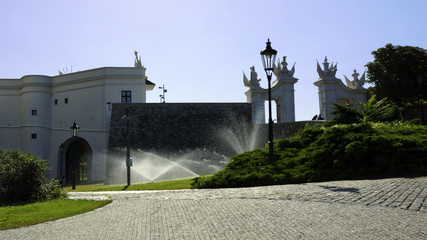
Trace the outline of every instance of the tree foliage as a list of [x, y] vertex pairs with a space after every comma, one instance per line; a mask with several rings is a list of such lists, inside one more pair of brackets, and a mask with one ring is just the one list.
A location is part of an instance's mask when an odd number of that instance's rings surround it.
[[358, 103], [361, 110], [359, 111], [355, 108], [343, 106], [335, 103], [333, 103], [335, 109], [330, 113], [334, 115], [332, 119], [331, 119], [326, 122], [326, 126], [332, 126], [338, 124], [349, 124], [367, 122], [390, 122], [403, 120], [402, 119], [401, 109], [394, 104], [390, 102], [386, 97], [378, 101], [376, 99], [376, 95], [374, 95], [365, 103]]
[[395, 105], [389, 102], [386, 97], [376, 102], [376, 95], [374, 95], [365, 103], [358, 103], [361, 108], [361, 122], [390, 122], [398, 120], [402, 120], [401, 110]]
[[[368, 78], [367, 82], [374, 83], [375, 85], [374, 92], [381, 99], [386, 97], [395, 104], [401, 107], [411, 105], [416, 105], [417, 100], [420, 92], [420, 88], [417, 79], [417, 75], [422, 74], [426, 80], [427, 72], [427, 50], [418, 47], [406, 46], [393, 46], [392, 44], [388, 44], [384, 47], [372, 52], [374, 58], [374, 62], [370, 62], [365, 66], [368, 68], [367, 73]], [[425, 92], [427, 83], [424, 83], [423, 91]]]

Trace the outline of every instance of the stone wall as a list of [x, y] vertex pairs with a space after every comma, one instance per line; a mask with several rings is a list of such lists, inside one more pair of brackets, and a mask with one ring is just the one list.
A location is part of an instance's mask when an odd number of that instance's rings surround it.
[[[164, 160], [157, 160], [155, 156], [173, 161], [181, 159], [185, 156], [185, 167], [198, 175], [212, 174], [222, 168], [229, 161], [228, 157], [246, 151], [265, 146], [268, 141], [268, 124], [252, 124], [251, 113], [251, 104], [244, 103], [135, 103], [133, 104], [113, 104], [110, 127], [106, 182], [107, 184], [120, 183], [126, 183], [126, 173], [125, 162], [127, 138], [127, 127], [126, 110], [129, 109], [129, 129], [131, 156], [134, 160], [132, 181], [146, 181], [142, 178], [138, 179], [142, 174], [136, 170], [141, 167], [147, 171], [149, 168], [141, 154], [153, 154], [148, 158], [159, 164]], [[274, 139], [294, 136], [296, 132], [307, 124], [314, 124], [313, 120], [306, 122], [294, 122], [274, 124]]]
[[113, 104], [110, 132], [109, 149], [126, 146], [126, 120], [121, 120], [122, 116], [126, 115], [126, 109], [129, 107], [131, 148], [159, 152], [171, 152], [197, 148], [206, 148], [215, 149], [223, 147], [217, 137], [219, 130], [225, 127], [229, 127], [235, 129], [242, 125], [247, 125], [251, 120], [251, 105], [246, 103], [142, 103], [138, 104]]

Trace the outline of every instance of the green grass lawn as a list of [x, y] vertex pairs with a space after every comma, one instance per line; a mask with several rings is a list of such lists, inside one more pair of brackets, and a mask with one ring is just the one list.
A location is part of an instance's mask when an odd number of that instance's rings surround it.
[[49, 201], [15, 206], [4, 206], [0, 207], [0, 230], [15, 228], [31, 225], [68, 217], [84, 213], [106, 205], [112, 202], [109, 200], [101, 201], [83, 200], [58, 199]]
[[102, 183], [98, 184], [84, 185], [77, 185], [75, 190], [71, 190], [71, 186], [64, 187], [64, 190], [70, 192], [94, 191], [119, 191], [126, 190], [124, 191], [139, 190], [166, 190], [187, 189], [191, 189], [191, 183], [193, 178], [187, 178], [185, 179], [179, 179], [173, 180], [163, 181], [148, 183], [140, 183], [132, 184], [128, 187], [125, 185], [105, 185]]
[[[84, 213], [106, 205], [111, 202], [110, 200], [104, 201], [78, 200], [60, 199], [43, 202], [14, 206], [4, 206], [0, 207], [0, 230], [15, 228], [36, 224], [76, 215]], [[71, 190], [71, 186], [64, 187], [64, 191], [113, 191], [146, 190], [164, 190], [187, 189], [191, 188], [192, 177], [187, 179], [181, 179], [148, 183], [131, 184], [128, 188], [126, 185], [107, 185], [101, 184], [81, 185], [77, 185], [75, 190]]]

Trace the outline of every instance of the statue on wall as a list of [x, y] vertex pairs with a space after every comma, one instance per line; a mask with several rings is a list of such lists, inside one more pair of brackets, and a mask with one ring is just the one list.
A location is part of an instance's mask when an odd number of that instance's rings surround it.
[[353, 79], [351, 82], [344, 74], [344, 77], [346, 81], [348, 87], [352, 89], [361, 88], [362, 88], [365, 82], [365, 71], [362, 75], [360, 79], [358, 78], [359, 74], [359, 73], [355, 72], [357, 71], [355, 69], [353, 75], [352, 73]]
[[141, 57], [140, 55], [138, 59], [138, 53], [137, 51], [133, 51], [135, 52], [135, 67], [142, 67]]
[[329, 68], [329, 63], [327, 62], [327, 58], [326, 56], [323, 65], [324, 65], [324, 69], [321, 68], [318, 62], [317, 63], [317, 71], [319, 75], [319, 78], [328, 78], [332, 77], [334, 78], [337, 71], [337, 62], [334, 66], [333, 62]]
[[285, 57], [284, 55], [283, 60], [280, 64], [280, 59], [278, 62], [277, 68], [275, 64], [274, 67], [274, 73], [276, 77], [284, 76], [293, 77], [295, 70], [295, 64], [297, 63], [294, 63], [292, 69], [290, 70], [289, 71], [287, 67], [288, 63], [286, 61], [286, 55]]
[[243, 78], [244, 84], [245, 86], [250, 88], [255, 87], [260, 87], [259, 81], [260, 83], [261, 79], [258, 79], [257, 72], [256, 74], [255, 67], [253, 66], [249, 69], [251, 69], [250, 78], [250, 80], [249, 81], [244, 72], [243, 73]]

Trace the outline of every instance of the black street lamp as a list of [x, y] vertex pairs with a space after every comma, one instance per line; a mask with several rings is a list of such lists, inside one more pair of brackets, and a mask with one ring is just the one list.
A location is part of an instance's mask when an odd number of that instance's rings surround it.
[[[72, 170], [72, 188], [73, 190], [76, 189], [76, 167], [77, 163], [76, 159], [73, 159]], [[80, 128], [77, 124], [75, 120], [73, 124], [70, 128], [70, 132], [71, 130], [72, 137], [76, 137], [78, 132]]]
[[127, 152], [126, 158], [127, 176], [127, 186], [130, 186], [131, 184], [131, 172], [132, 160], [130, 157], [130, 143], [129, 124], [129, 108], [126, 108], [126, 115], [125, 115], [121, 118], [122, 120], [126, 119], [126, 124], [127, 142], [126, 146]]
[[270, 40], [268, 38], [268, 42], [266, 44], [266, 49], [260, 52], [261, 55], [263, 66], [267, 76], [268, 82], [268, 92], [269, 114], [268, 126], [269, 148], [269, 162], [273, 162], [274, 151], [273, 146], [273, 122], [272, 118], [271, 97], [271, 79], [273, 72], [274, 68], [274, 64], [276, 57], [277, 51], [272, 48]]
[[425, 125], [424, 113], [423, 102], [423, 89], [424, 77], [420, 72], [417, 77], [417, 81], [419, 88], [420, 93], [419, 94], [419, 105], [421, 117], [421, 121], [422, 125]]

